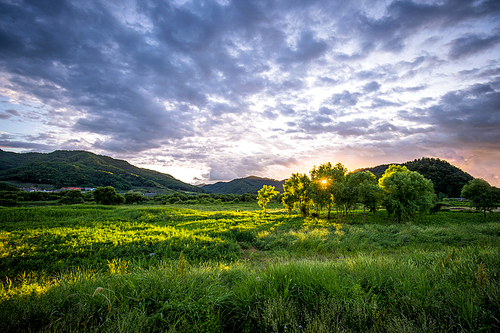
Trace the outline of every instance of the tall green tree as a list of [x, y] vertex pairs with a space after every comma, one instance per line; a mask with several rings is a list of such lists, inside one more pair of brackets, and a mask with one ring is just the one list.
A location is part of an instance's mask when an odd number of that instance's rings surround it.
[[331, 184], [328, 189], [333, 197], [334, 204], [337, 210], [337, 214], [338, 222], [343, 222], [346, 209], [348, 202], [348, 194], [346, 181], [347, 181], [346, 177], [348, 170], [344, 165], [339, 162], [335, 166], [332, 170], [332, 179]]
[[403, 218], [415, 217], [417, 213], [423, 213], [428, 211], [433, 205], [435, 196], [432, 182], [416, 172], [408, 170], [405, 166], [395, 165], [391, 165], [385, 172], [383, 176], [379, 179], [379, 184], [384, 191], [384, 197], [383, 202], [390, 216], [394, 214], [400, 223]]
[[469, 200], [469, 205], [477, 210], [483, 211], [484, 217], [486, 217], [486, 211], [491, 211], [499, 206], [498, 198], [495, 194], [496, 191], [494, 189], [488, 182], [483, 179], [475, 178], [464, 185], [461, 191], [461, 196]]
[[349, 175], [348, 182], [348, 187], [354, 188], [354, 192], [356, 196], [356, 202], [363, 204], [363, 223], [365, 223], [366, 208], [368, 208], [371, 212], [375, 213], [379, 203], [381, 202], [382, 194], [382, 190], [378, 184], [376, 177], [374, 174], [368, 171], [361, 172], [356, 172]]
[[311, 197], [315, 204], [320, 215], [322, 208], [326, 208], [328, 215], [328, 220], [330, 220], [330, 215], [331, 209], [333, 202], [333, 197], [330, 188], [333, 182], [334, 177], [333, 168], [330, 162], [321, 164], [317, 169], [315, 165], [311, 171], [310, 169], [310, 179]]
[[116, 192], [114, 188], [110, 186], [106, 186], [108, 187], [99, 187], [93, 192], [94, 198], [98, 203], [105, 205], [117, 205], [121, 204], [125, 202], [125, 198], [121, 195], [117, 193]]
[[284, 194], [282, 200], [283, 205], [285, 206], [290, 214], [294, 207], [298, 207], [303, 217], [308, 216], [311, 207], [313, 203], [311, 196], [311, 191], [310, 186], [311, 182], [309, 178], [306, 174], [294, 173], [290, 178], [286, 180], [283, 186], [284, 190]]
[[275, 190], [274, 186], [263, 185], [262, 189], [258, 191], [258, 193], [257, 200], [259, 205], [264, 211], [264, 215], [266, 215], [267, 211], [267, 205], [273, 197], [279, 194], [279, 192]]

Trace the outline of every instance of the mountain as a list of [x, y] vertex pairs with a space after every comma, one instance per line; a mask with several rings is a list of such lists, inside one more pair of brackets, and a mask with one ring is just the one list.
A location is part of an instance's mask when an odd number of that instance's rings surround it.
[[[417, 172], [433, 182], [434, 188], [436, 194], [443, 193], [446, 197], [457, 198], [461, 196], [460, 192], [463, 186], [473, 179], [471, 175], [452, 165], [448, 161], [432, 158], [422, 158], [406, 162], [399, 165], [406, 166], [409, 170]], [[385, 164], [374, 167], [355, 170], [354, 172], [361, 171], [370, 171], [380, 178], [389, 166], [389, 164]]]
[[219, 182], [212, 184], [202, 186], [203, 189], [209, 192], [220, 194], [242, 194], [246, 193], [255, 194], [264, 186], [262, 185], [274, 186], [276, 190], [282, 193], [284, 181], [278, 181], [273, 179], [251, 176], [245, 178], [235, 179], [231, 181], [227, 182]]
[[57, 188], [74, 186], [85, 187], [112, 186], [121, 190], [128, 190], [134, 188], [146, 188], [158, 191], [165, 190], [199, 192], [206, 191], [176, 179], [170, 175], [151, 170], [136, 167], [123, 160], [114, 159], [108, 156], [98, 155], [85, 151], [55, 151], [51, 153], [21, 153], [7, 152], [0, 149], [0, 181], [15, 181], [23, 183], [50, 184]]

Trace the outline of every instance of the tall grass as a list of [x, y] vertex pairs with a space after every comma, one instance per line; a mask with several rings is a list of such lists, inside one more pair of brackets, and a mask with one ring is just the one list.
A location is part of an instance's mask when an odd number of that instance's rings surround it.
[[[100, 272], [89, 270], [72, 270], [53, 278], [20, 277], [16, 284], [4, 284], [1, 290], [0, 323], [6, 332], [32, 331], [181, 332], [328, 332], [336, 331], [354, 332], [466, 332], [483, 330], [492, 332], [500, 328], [500, 297], [499, 280], [500, 252], [496, 249], [472, 246], [443, 252], [420, 251], [410, 255], [379, 256], [375, 255], [359, 255], [332, 261], [303, 260], [291, 261], [270, 260], [259, 268], [241, 263], [230, 264], [212, 263], [189, 266], [184, 270], [179, 270], [179, 261], [162, 262], [150, 270], [137, 267], [131, 270]], [[482, 269], [483, 280], [478, 278]]]
[[393, 224], [382, 214], [368, 217], [366, 225], [360, 224], [362, 212], [355, 215], [355, 224], [341, 224], [323, 219], [303, 219], [297, 216], [289, 217], [277, 209], [265, 217], [257, 211], [245, 210], [204, 211], [174, 207], [111, 207], [82, 205], [69, 207], [12, 208], [0, 209], [0, 327], [7, 332], [61, 331], [66, 332], [393, 332], [494, 332], [500, 330], [500, 214], [491, 214], [484, 220], [480, 214], [449, 212], [420, 217], [415, 223]]

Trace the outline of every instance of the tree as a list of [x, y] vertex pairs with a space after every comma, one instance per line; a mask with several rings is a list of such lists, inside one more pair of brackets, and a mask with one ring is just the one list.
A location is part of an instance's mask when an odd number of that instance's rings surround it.
[[379, 184], [382, 188], [384, 192], [384, 197], [383, 202], [390, 216], [394, 214], [400, 223], [402, 219], [410, 216], [414, 218], [417, 212], [423, 213], [428, 211], [432, 207], [435, 196], [432, 182], [416, 172], [408, 170], [405, 166], [391, 165], [379, 180]]
[[330, 217], [331, 207], [333, 203], [333, 197], [330, 190], [330, 186], [332, 185], [334, 172], [332, 166], [330, 162], [322, 164], [317, 168], [314, 166], [310, 172], [311, 186], [311, 197], [317, 207], [319, 214], [324, 206], [327, 208], [328, 216], [327, 218], [329, 221]]
[[83, 203], [84, 201], [84, 197], [80, 190], [67, 190], [63, 192], [63, 196], [60, 200], [59, 202], [63, 204], [76, 204]]
[[494, 187], [490, 186], [488, 182], [483, 179], [475, 178], [464, 185], [461, 191], [461, 196], [469, 200], [469, 205], [477, 210], [483, 211], [484, 217], [486, 217], [486, 211], [491, 211], [498, 207], [498, 199], [495, 193]]
[[309, 214], [309, 211], [313, 203], [311, 198], [310, 187], [311, 182], [309, 178], [306, 174], [302, 174], [296, 173], [286, 180], [283, 186], [284, 190], [284, 194], [282, 200], [283, 205], [285, 206], [290, 214], [294, 207], [298, 206], [302, 216], [306, 218]]
[[106, 205], [118, 205], [125, 202], [125, 198], [121, 195], [116, 193], [115, 189], [110, 186], [106, 186], [108, 187], [99, 187], [94, 190], [93, 195], [94, 193], [94, 198], [98, 203]]
[[382, 196], [382, 190], [377, 182], [376, 176], [372, 173], [368, 171], [361, 172], [356, 172], [349, 175], [348, 182], [348, 186], [353, 188], [356, 195], [356, 202], [363, 204], [363, 225], [365, 222], [365, 216], [366, 208], [368, 208], [371, 212], [375, 213]]
[[264, 216], [266, 214], [267, 205], [271, 199], [279, 193], [280, 192], [276, 191], [274, 186], [271, 186], [263, 185], [262, 189], [258, 191], [258, 195], [257, 198], [259, 206], [263, 208], [264, 212]]
[[124, 194], [125, 200], [125, 204], [129, 204], [140, 203], [146, 200], [147, 200], [144, 196], [139, 193], [128, 192]]
[[346, 187], [346, 175], [348, 171], [346, 167], [342, 163], [337, 163], [332, 170], [332, 182], [328, 189], [332, 195], [337, 212], [338, 223], [343, 222], [344, 213], [346, 210], [348, 199]]

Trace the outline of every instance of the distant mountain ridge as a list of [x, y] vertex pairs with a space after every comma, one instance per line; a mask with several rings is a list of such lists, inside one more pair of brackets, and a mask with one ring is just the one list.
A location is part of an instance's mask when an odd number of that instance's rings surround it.
[[268, 178], [264, 178], [253, 176], [248, 176], [250, 177], [235, 179], [228, 182], [219, 182], [212, 184], [202, 186], [203, 189], [209, 192], [220, 194], [242, 194], [246, 193], [255, 194], [264, 186], [262, 185], [274, 186], [277, 191], [283, 192], [283, 185], [285, 181], [280, 181]]
[[[453, 198], [457, 198], [461, 196], [461, 188], [475, 177], [452, 165], [448, 162], [444, 160], [433, 158], [425, 158], [416, 159], [398, 165], [406, 166], [408, 170], [417, 172], [433, 182], [434, 188], [436, 194], [443, 193], [446, 197]], [[371, 171], [377, 178], [381, 177], [390, 164], [385, 164], [369, 168], [358, 169], [353, 172], [362, 171]]]
[[0, 149], [0, 180], [7, 181], [15, 181], [27, 183], [50, 184], [57, 188], [72, 186], [85, 187], [112, 186], [121, 190], [128, 190], [134, 188], [151, 188], [157, 190], [173, 191], [204, 192], [204, 190], [176, 179], [170, 175], [147, 169], [136, 167], [123, 160], [114, 159], [110, 157], [85, 151], [65, 151], [61, 150], [50, 153], [21, 153], [7, 152]]

